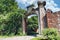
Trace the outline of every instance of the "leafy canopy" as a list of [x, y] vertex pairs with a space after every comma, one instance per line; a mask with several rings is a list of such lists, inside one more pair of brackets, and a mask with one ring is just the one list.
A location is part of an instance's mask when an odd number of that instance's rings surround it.
[[23, 13], [26, 11], [20, 8], [18, 8], [17, 2], [14, 0], [0, 0], [0, 35], [15, 35], [19, 34], [19, 36], [22, 31], [22, 19]]

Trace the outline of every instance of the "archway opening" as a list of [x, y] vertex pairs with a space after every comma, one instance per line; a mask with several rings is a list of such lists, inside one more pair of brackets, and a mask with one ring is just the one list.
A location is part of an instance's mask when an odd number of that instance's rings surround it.
[[38, 16], [36, 15], [30, 15], [29, 17], [28, 15], [27, 24], [27, 35], [36, 35], [37, 34], [38, 24]]

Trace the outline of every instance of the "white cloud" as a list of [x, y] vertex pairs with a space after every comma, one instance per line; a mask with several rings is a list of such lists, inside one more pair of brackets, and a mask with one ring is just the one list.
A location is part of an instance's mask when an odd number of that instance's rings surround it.
[[25, 6], [30, 5], [36, 1], [37, 0], [15, 0], [19, 3], [17, 4], [21, 3], [25, 5]]
[[[46, 9], [50, 9], [54, 12], [59, 11], [60, 9], [60, 8], [56, 7], [59, 6], [53, 1], [55, 0], [45, 0], [46, 2], [46, 7], [45, 5]], [[15, 0], [19, 3], [20, 3], [24, 4], [25, 8], [27, 5], [31, 5], [33, 2], [35, 5], [37, 0]], [[36, 6], [37, 8], [37, 5]]]
[[46, 0], [46, 7], [45, 5], [46, 9], [51, 9], [53, 12], [60, 11], [60, 8], [56, 7], [59, 6], [53, 1], [55, 0]]

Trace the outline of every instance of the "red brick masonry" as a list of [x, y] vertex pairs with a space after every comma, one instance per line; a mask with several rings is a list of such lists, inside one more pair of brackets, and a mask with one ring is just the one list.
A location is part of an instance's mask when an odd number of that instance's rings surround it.
[[47, 22], [48, 29], [49, 28], [57, 28], [60, 32], [60, 11], [56, 12], [53, 13], [53, 12], [48, 9], [46, 12]]

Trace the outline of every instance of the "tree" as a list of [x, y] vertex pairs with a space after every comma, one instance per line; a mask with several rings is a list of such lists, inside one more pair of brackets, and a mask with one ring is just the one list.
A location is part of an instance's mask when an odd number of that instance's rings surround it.
[[22, 31], [22, 17], [25, 11], [26, 10], [24, 10], [20, 8], [18, 8], [17, 2], [14, 1], [16, 0], [0, 0], [0, 35], [18, 35], [19, 33], [19, 36]]
[[9, 12], [13, 12], [17, 11], [18, 7], [17, 2], [14, 1], [16, 0], [0, 0], [0, 14], [5, 14]]
[[27, 25], [28, 29], [27, 27], [28, 31], [27, 29], [28, 34], [32, 34], [36, 33], [36, 31], [38, 27], [38, 19], [37, 21], [38, 17], [36, 16], [32, 16], [34, 17], [28, 18], [28, 24], [27, 22], [28, 27]]

